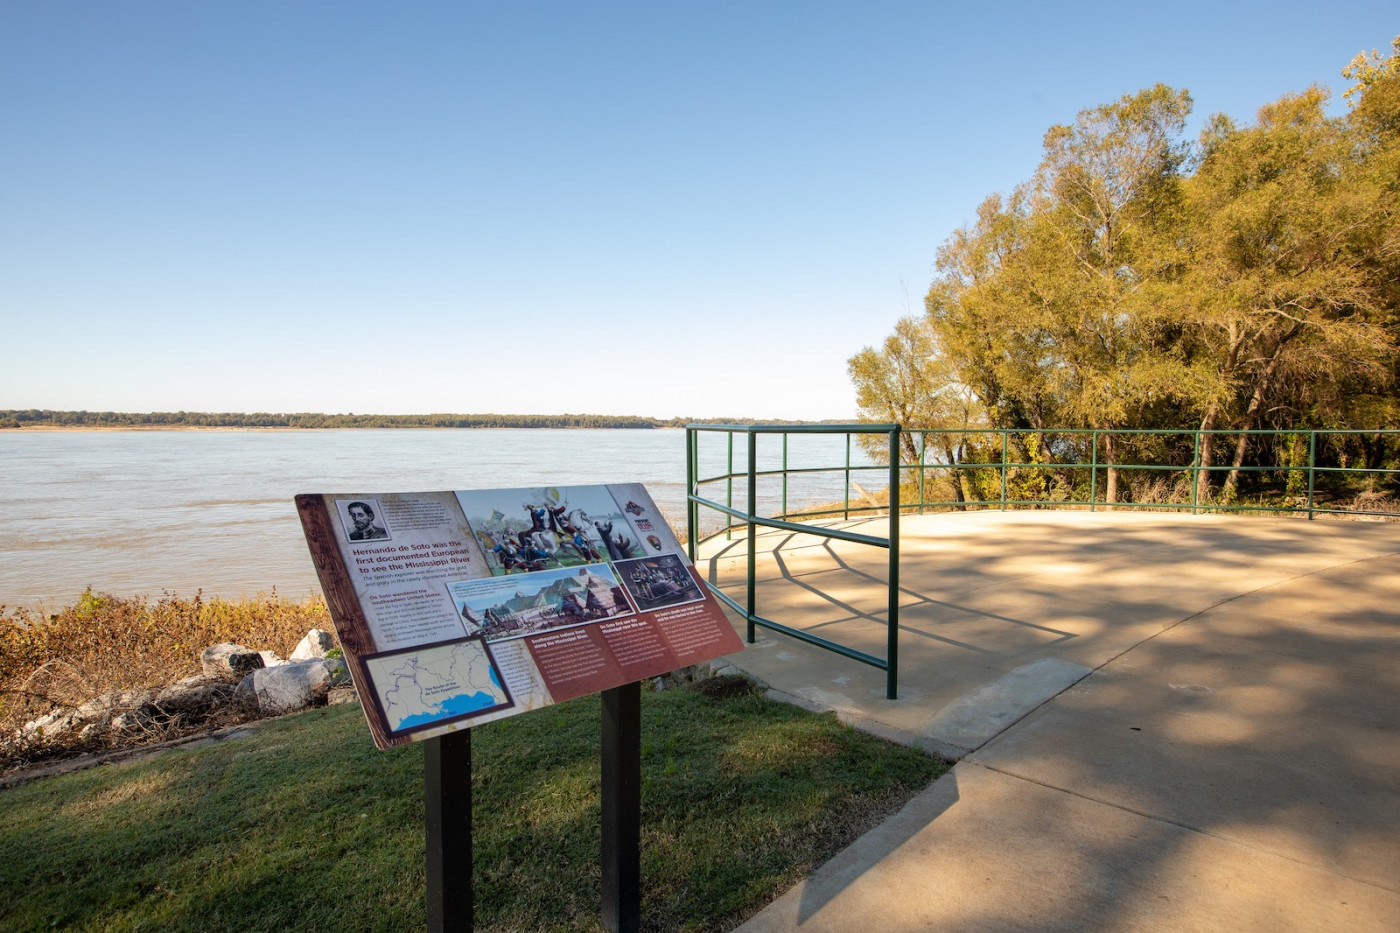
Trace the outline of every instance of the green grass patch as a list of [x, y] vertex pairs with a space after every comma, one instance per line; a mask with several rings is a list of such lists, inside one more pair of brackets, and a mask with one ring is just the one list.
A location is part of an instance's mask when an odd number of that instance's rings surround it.
[[[426, 924], [421, 746], [380, 753], [373, 747], [358, 706], [327, 708], [263, 724], [253, 737], [29, 783], [0, 793], [0, 929], [136, 930], [321, 929], [422, 930]], [[879, 821], [946, 768], [940, 761], [751, 693], [723, 698], [677, 690], [643, 694], [642, 911], [647, 929], [729, 929]], [[478, 930], [594, 930], [599, 928], [599, 701], [595, 695], [482, 727], [473, 732], [474, 876]]]

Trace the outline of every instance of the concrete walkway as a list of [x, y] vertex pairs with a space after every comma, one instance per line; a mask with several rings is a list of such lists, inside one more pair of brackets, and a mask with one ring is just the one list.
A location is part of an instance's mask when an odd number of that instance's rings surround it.
[[[732, 661], [799, 703], [835, 711], [850, 723], [961, 760], [948, 775], [747, 923], [743, 930], [1400, 930], [1400, 524], [1069, 512], [980, 512], [904, 519], [899, 700], [885, 700], [883, 672], [768, 633]], [[874, 653], [884, 654], [884, 551], [780, 533], [761, 537], [758, 612]], [[742, 603], [743, 540], [707, 544], [700, 565]], [[866, 529], [882, 534], [883, 518]]]

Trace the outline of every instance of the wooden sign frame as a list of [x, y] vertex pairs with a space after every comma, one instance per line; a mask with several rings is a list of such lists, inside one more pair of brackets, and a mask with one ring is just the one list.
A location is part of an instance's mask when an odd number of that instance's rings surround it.
[[742, 642], [641, 483], [464, 490], [451, 492], [299, 495], [295, 501], [316, 569], [375, 743], [386, 749], [638, 681], [743, 649]]

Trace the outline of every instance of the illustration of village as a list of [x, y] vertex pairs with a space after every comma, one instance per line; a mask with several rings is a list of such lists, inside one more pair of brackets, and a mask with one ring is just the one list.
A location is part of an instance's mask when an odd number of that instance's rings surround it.
[[448, 589], [459, 608], [469, 634], [479, 634], [488, 641], [518, 637], [589, 622], [603, 621], [636, 614], [619, 582], [606, 564], [539, 571], [519, 577], [481, 579], [449, 583]]
[[704, 596], [678, 552], [680, 547], [641, 486], [588, 486], [459, 491], [457, 495], [469, 525], [487, 559], [493, 576], [447, 584], [469, 634], [480, 634], [488, 641], [518, 637], [569, 626], [604, 621], [658, 608], [702, 600]]

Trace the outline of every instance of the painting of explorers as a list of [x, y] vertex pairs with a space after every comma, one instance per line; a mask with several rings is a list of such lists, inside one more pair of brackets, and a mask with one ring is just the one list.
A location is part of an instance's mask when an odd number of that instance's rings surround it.
[[641, 611], [682, 604], [702, 600], [704, 596], [685, 563], [676, 555], [667, 554], [622, 562], [615, 565], [617, 574]]
[[488, 642], [631, 615], [636, 612], [609, 565], [599, 563], [576, 568], [560, 568], [503, 579], [498, 577], [448, 583], [448, 589], [469, 632], [482, 635]]
[[623, 513], [604, 486], [539, 487], [458, 492], [458, 498], [468, 522], [481, 547], [493, 575], [521, 574], [632, 558], [643, 554], [643, 548], [623, 518]]

